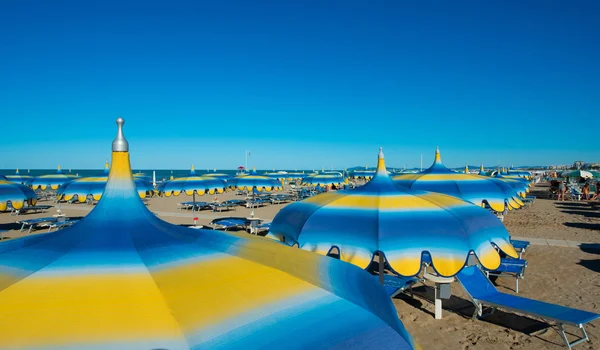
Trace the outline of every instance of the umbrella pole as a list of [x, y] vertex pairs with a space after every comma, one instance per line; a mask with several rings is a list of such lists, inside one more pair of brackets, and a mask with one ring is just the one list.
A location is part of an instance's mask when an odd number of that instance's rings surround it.
[[384, 285], [384, 260], [383, 255], [380, 251], [378, 254], [379, 264], [379, 281], [382, 286]]
[[252, 196], [251, 209], [252, 207], [251, 215], [252, 219], [254, 216], [254, 206], [255, 202], [254, 198], [255, 200], [254, 187], [252, 190]]
[[196, 226], [197, 222], [197, 218], [195, 213], [196, 209], [195, 193], [196, 193], [194, 189], [193, 196], [193, 209], [192, 207], [193, 216], [194, 226]]

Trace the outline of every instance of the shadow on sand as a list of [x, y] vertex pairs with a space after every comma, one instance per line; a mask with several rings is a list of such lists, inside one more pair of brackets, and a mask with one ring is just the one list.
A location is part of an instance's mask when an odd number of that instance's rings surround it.
[[[533, 335], [552, 326], [548, 324], [525, 316], [517, 315], [513, 313], [497, 310], [496, 312], [482, 319], [482, 321], [494, 324], [509, 329], [529, 335]], [[434, 288], [422, 285], [417, 287], [413, 288], [415, 299], [404, 293], [400, 294], [396, 298], [404, 301], [408, 304], [434, 317], [434, 313], [423, 308], [425, 303], [434, 304]], [[465, 319], [471, 319], [475, 309], [474, 305], [468, 300], [452, 295], [449, 299], [443, 300], [443, 308], [444, 312], [451, 312]]]
[[584, 217], [591, 218], [600, 218], [600, 213], [594, 210], [561, 210], [561, 212], [569, 214], [579, 215], [583, 215]]
[[567, 222], [563, 224], [568, 227], [579, 228], [593, 230], [600, 230], [600, 224], [594, 223], [573, 223]]

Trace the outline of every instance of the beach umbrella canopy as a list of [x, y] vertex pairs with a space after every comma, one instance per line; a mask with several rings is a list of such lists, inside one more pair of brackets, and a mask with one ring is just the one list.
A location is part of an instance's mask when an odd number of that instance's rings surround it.
[[34, 178], [34, 177], [27, 175], [21, 175], [18, 168], [16, 171], [14, 175], [6, 175], [5, 178], [9, 181], [10, 181], [26, 185], [29, 185]]
[[183, 193], [193, 198], [192, 214], [195, 225], [198, 219], [195, 214], [196, 208], [196, 195], [210, 194], [210, 195], [223, 193], [227, 187], [224, 180], [214, 177], [208, 177], [196, 176], [195, 167], [192, 165], [189, 177], [176, 178], [162, 182], [157, 189], [159, 196], [164, 196], [169, 197], [173, 195], [177, 196]]
[[302, 185], [309, 185], [315, 187], [317, 186], [322, 187], [333, 185], [338, 186], [346, 182], [342, 174], [338, 172], [322, 172], [316, 174], [308, 175], [302, 179]]
[[568, 171], [565, 171], [560, 174], [561, 177], [566, 178], [577, 178], [579, 177], [589, 179], [593, 178], [594, 176], [591, 172], [583, 170], [572, 170]]
[[502, 180], [506, 183], [512, 188], [523, 198], [525, 198], [527, 194], [530, 190], [530, 181], [522, 177], [507, 177], [503, 175], [498, 174], [493, 178]]
[[215, 178], [226, 182], [233, 178], [231, 175], [223, 173], [207, 173], [201, 176], [206, 177]]
[[17, 183], [9, 181], [4, 180], [0, 180], [0, 211], [5, 211], [8, 207], [9, 201], [13, 208], [18, 210], [23, 208], [26, 202], [29, 206], [34, 206], [37, 200], [37, 196], [33, 190], [27, 186]]
[[354, 170], [350, 175], [350, 177], [355, 178], [361, 178], [370, 179], [375, 175], [376, 171], [374, 170], [367, 170], [369, 169], [365, 167], [365, 169], [358, 170]]
[[514, 176], [524, 178], [528, 180], [531, 180], [531, 172], [522, 170], [518, 170], [514, 169], [510, 168], [512, 169], [508, 169], [507, 174], [507, 175], [512, 176]]
[[[57, 191], [57, 199], [68, 201], [74, 198], [83, 204], [90, 195], [96, 201], [100, 200], [104, 192], [108, 179], [107, 175], [101, 177], [87, 177], [76, 179], [61, 186]], [[143, 178], [134, 178], [134, 183], [137, 191], [140, 198], [146, 198], [147, 195], [153, 191], [153, 185]]]
[[502, 212], [509, 210], [520, 208], [524, 205], [516, 191], [506, 183], [501, 180], [477, 175], [460, 173], [452, 171], [445, 167], [442, 163], [439, 150], [436, 147], [435, 160], [432, 166], [428, 169], [422, 172], [414, 174], [404, 174], [395, 176], [392, 178], [397, 185], [417, 190], [437, 192], [454, 196], [465, 200], [482, 207], [486, 203], [496, 212]]
[[285, 243], [322, 254], [329, 254], [337, 247], [340, 259], [367, 269], [376, 253], [382, 253], [392, 271], [405, 276], [413, 276], [419, 273], [423, 262], [431, 262], [436, 271], [443, 276], [452, 276], [459, 272], [466, 263], [469, 254], [473, 251], [485, 269], [497, 269], [500, 263], [500, 257], [495, 247], [514, 257], [518, 256], [511, 245], [509, 235], [501, 222], [487, 210], [457, 198], [437, 193], [412, 190], [396, 186], [385, 170], [383, 151], [379, 152], [377, 173], [370, 182], [358, 188], [325, 193], [284, 207], [275, 217], [270, 228], [270, 235], [282, 239]]
[[197, 176], [193, 164], [190, 171], [190, 176], [184, 177], [176, 178], [162, 182], [158, 187], [159, 195], [163, 195], [167, 197], [173, 195], [177, 196], [183, 193], [190, 196], [196, 195], [213, 194], [220, 194], [224, 192], [226, 188], [225, 181], [215, 177]]
[[230, 182], [230, 187], [238, 190], [242, 190], [253, 191], [254, 188], [258, 191], [265, 191], [269, 192], [283, 189], [281, 182], [276, 179], [265, 176], [258, 175], [255, 168], [250, 174], [246, 175], [239, 175], [233, 178]]
[[13, 239], [0, 244], [0, 295], [2, 348], [105, 349], [139, 349], [260, 348], [277, 347], [290, 342], [297, 348], [327, 348], [336, 347], [413, 349], [413, 342], [401, 323], [390, 299], [372, 276], [351, 265], [247, 235], [232, 235], [218, 231], [187, 228], [166, 223], [147, 210], [135, 190], [129, 160], [129, 146], [120, 129], [113, 143], [112, 166], [105, 192], [97, 206], [84, 218], [70, 227], [46, 234]]
[[280, 181], [300, 180], [302, 179], [306, 176], [304, 173], [292, 172], [272, 172], [270, 173], [266, 173], [263, 175]]
[[41, 190], [45, 190], [49, 188], [53, 190], [57, 190], [60, 186], [77, 178], [78, 176], [67, 174], [63, 174], [59, 164], [56, 174], [44, 175], [36, 177], [31, 181], [30, 185], [33, 190], [40, 188]]

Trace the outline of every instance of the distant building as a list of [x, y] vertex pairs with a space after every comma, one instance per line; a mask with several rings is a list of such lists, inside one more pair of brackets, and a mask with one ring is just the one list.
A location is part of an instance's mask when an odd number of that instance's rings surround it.
[[585, 163], [582, 161], [575, 161], [573, 164], [573, 168], [577, 169], [581, 169]]
[[586, 163], [583, 165], [583, 169], [589, 169], [600, 168], [600, 163]]

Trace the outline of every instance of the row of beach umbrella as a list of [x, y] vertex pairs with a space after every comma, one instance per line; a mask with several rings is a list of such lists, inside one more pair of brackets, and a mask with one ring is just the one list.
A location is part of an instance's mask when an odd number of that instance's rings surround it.
[[[4, 317], [0, 319], [0, 327], [4, 330], [2, 342], [6, 348], [61, 348], [65, 349], [138, 348], [146, 349], [276, 347], [293, 341], [294, 348], [378, 348], [413, 349], [417, 348], [399, 319], [391, 301], [372, 276], [349, 264], [255, 237], [229, 235], [219, 231], [186, 228], [162, 221], [144, 206], [136, 189], [129, 161], [129, 145], [122, 132], [123, 119], [118, 119], [119, 132], [113, 143], [111, 169], [102, 199], [87, 216], [70, 227], [46, 234], [13, 239], [0, 244], [0, 305]], [[33, 328], [31, 316], [36, 315]]]

